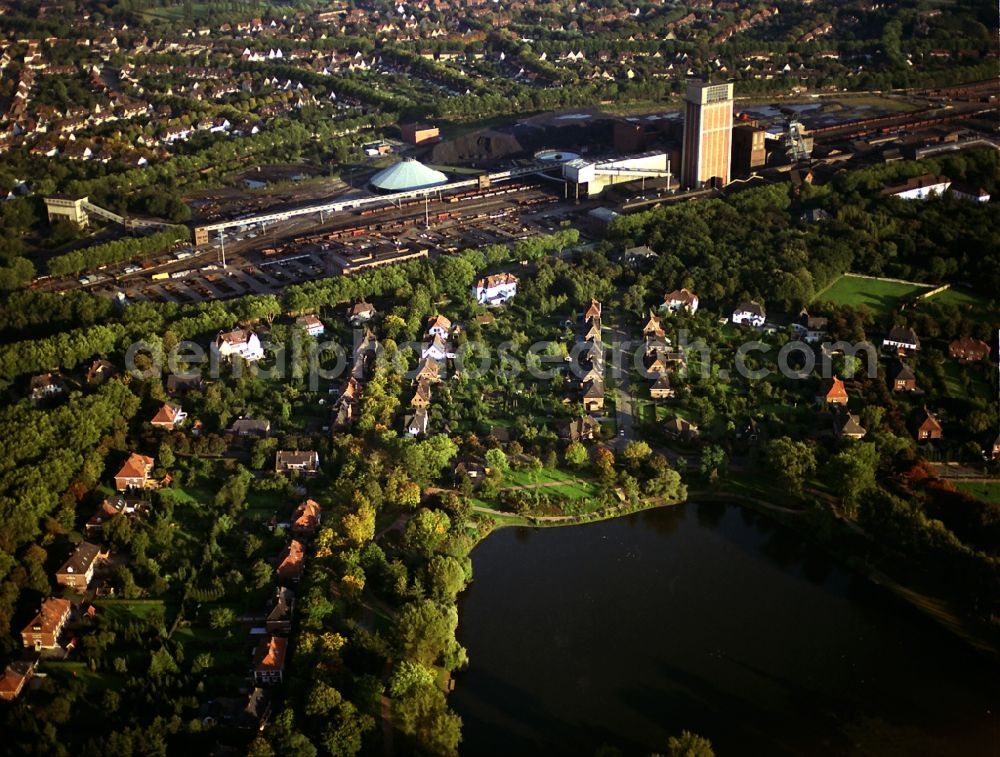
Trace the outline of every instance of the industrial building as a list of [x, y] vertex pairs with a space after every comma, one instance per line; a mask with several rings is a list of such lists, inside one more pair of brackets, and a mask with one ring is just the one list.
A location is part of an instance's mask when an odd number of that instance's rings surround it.
[[616, 184], [653, 178], [666, 178], [669, 182], [671, 174], [669, 160], [667, 154], [661, 151], [602, 161], [591, 161], [580, 158], [574, 159], [562, 164], [562, 176], [567, 182], [567, 193], [572, 192], [575, 199], [599, 195], [606, 187]]
[[685, 105], [681, 181], [685, 188], [700, 188], [703, 184], [716, 181], [724, 185], [730, 181], [733, 116], [733, 83], [713, 84], [696, 81], [689, 83], [685, 97]]
[[766, 146], [767, 132], [756, 120], [744, 120], [733, 127], [732, 138], [732, 149], [731, 170], [734, 178], [747, 178], [756, 170], [765, 166], [766, 160]]
[[444, 185], [448, 183], [448, 178], [444, 173], [430, 168], [414, 159], [406, 159], [375, 174], [372, 178], [370, 183], [375, 191], [385, 193], [403, 192]]
[[402, 140], [408, 144], [417, 145], [427, 144], [439, 141], [440, 137], [439, 128], [435, 126], [424, 124], [411, 123], [402, 125], [400, 128]]

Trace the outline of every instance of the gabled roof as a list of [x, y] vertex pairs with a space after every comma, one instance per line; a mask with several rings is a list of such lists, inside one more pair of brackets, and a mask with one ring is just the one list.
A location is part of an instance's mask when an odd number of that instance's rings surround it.
[[589, 320], [601, 317], [602, 305], [598, 300], [592, 299], [590, 304], [584, 312], [584, 320]]
[[305, 530], [313, 530], [317, 528], [319, 524], [321, 515], [321, 505], [312, 499], [308, 499], [298, 505], [293, 515], [293, 527]]
[[692, 304], [699, 298], [686, 288], [684, 288], [664, 294], [664, 300], [666, 303], [677, 302], [690, 306]]
[[446, 331], [450, 331], [453, 323], [448, 318], [439, 314], [428, 318], [427, 330], [437, 327], [445, 330]]
[[254, 670], [258, 672], [277, 671], [284, 671], [288, 641], [287, 637], [271, 636], [266, 639], [262, 639], [256, 651], [254, 658]]
[[255, 335], [251, 330], [238, 329], [227, 332], [220, 332], [216, 341], [220, 344], [224, 343], [233, 346], [245, 344]]
[[905, 326], [894, 326], [889, 332], [885, 341], [903, 344], [910, 344], [919, 346], [919, 340], [915, 332], [912, 328]]
[[51, 597], [43, 600], [39, 611], [31, 621], [24, 627], [23, 633], [54, 633], [71, 610], [71, 601], [61, 598]]
[[100, 552], [100, 548], [96, 545], [87, 542], [83, 542], [78, 545], [74, 551], [64, 564], [56, 571], [56, 575], [63, 574], [85, 574], [90, 568], [96, 560]]
[[762, 305], [754, 301], [741, 303], [734, 312], [739, 313], [748, 313], [755, 316], [761, 317], [765, 317], [765, 312]]
[[156, 462], [154, 458], [136, 453], [131, 454], [115, 477], [118, 478], [145, 478]]
[[165, 403], [150, 421], [155, 425], [173, 425], [177, 422], [177, 418], [181, 411], [180, 407]]

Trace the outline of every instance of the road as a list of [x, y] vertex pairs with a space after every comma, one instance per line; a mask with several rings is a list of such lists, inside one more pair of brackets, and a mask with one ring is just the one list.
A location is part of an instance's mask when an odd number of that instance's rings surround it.
[[631, 380], [630, 369], [633, 357], [632, 353], [628, 346], [630, 336], [622, 330], [620, 316], [616, 316], [610, 329], [611, 335], [611, 349], [612, 375], [618, 383], [615, 392], [616, 412], [616, 447], [623, 447], [627, 441], [634, 439], [635, 402], [629, 390]]

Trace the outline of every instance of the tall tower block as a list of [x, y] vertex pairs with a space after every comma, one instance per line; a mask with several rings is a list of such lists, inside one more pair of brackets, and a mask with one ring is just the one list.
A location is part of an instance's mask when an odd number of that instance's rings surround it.
[[701, 82], [690, 82], [685, 97], [685, 108], [681, 175], [683, 186], [690, 188], [699, 188], [716, 177], [725, 185], [730, 179], [733, 118], [733, 83], [709, 84]]

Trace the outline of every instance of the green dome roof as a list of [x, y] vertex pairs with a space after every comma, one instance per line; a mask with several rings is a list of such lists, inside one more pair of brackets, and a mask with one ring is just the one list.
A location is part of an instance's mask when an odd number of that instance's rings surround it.
[[442, 172], [429, 168], [418, 161], [411, 159], [406, 159], [387, 168], [375, 174], [371, 180], [372, 186], [382, 191], [399, 192], [435, 186], [447, 183], [447, 176]]

